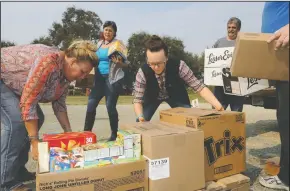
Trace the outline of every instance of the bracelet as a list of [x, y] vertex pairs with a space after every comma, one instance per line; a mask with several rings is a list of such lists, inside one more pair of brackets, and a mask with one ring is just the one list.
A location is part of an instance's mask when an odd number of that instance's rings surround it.
[[144, 115], [142, 114], [140, 114], [136, 117], [139, 118], [141, 117], [144, 118]]
[[39, 140], [39, 136], [37, 135], [35, 136], [28, 136], [30, 141], [33, 140]]

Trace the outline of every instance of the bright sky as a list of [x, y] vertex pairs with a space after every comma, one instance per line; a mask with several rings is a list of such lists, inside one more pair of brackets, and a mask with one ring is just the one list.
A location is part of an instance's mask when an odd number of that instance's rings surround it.
[[96, 12], [103, 22], [107, 20], [111, 20], [115, 21], [118, 27], [117, 37], [126, 43], [131, 34], [142, 31], [148, 32], [152, 34], [165, 35], [176, 37], [183, 40], [187, 51], [194, 53], [201, 53], [207, 46], [211, 47], [217, 39], [226, 35], [226, 24], [229, 18], [234, 16], [240, 18], [242, 22], [242, 27], [241, 31], [254, 32], [260, 32], [261, 26], [261, 19], [264, 2], [5, 2], [1, 4], [1, 40], [6, 40], [13, 41], [18, 44], [25, 44], [29, 43], [34, 39], [48, 34], [48, 30], [54, 21], [60, 22], [63, 13], [67, 7], [74, 5], [79, 8]]

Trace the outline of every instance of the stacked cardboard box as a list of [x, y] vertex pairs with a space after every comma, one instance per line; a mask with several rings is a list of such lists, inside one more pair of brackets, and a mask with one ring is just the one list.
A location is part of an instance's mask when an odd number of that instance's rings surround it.
[[[59, 191], [70, 190], [74, 191], [81, 190], [118, 191], [128, 190], [145, 191], [159, 191], [163, 190], [170, 191], [219, 190], [224, 190], [241, 191], [249, 189], [249, 183], [248, 178], [238, 174], [245, 170], [245, 113], [224, 111], [218, 112], [214, 110], [194, 108], [174, 108], [172, 109], [164, 110], [160, 112], [160, 121], [139, 123], [120, 124], [120, 129], [116, 142], [99, 142], [72, 148], [72, 155], [76, 159], [83, 158], [83, 165], [76, 160], [73, 164], [81, 168], [60, 173], [54, 172], [39, 174], [37, 176], [37, 190], [54, 190]], [[93, 166], [102, 167], [100, 168], [92, 168]]]
[[142, 154], [148, 159], [149, 173], [149, 191], [191, 191], [200, 189], [205, 186], [204, 166], [203, 143], [203, 138], [204, 136], [203, 132], [197, 129], [184, 128], [180, 126], [172, 124], [160, 122], [148, 122], [142, 123], [121, 124], [120, 129], [130, 130], [142, 135]]
[[[49, 142], [39, 143], [39, 150], [40, 154], [39, 161], [39, 167], [36, 180], [37, 184], [37, 190], [54, 190], [58, 191], [69, 190], [75, 191], [86, 190], [113, 191], [133, 190], [140, 191], [148, 191], [148, 171], [147, 160], [141, 157], [141, 135], [127, 131], [119, 131], [116, 142], [104, 142], [100, 141], [96, 143], [96, 138], [91, 132], [77, 133], [69, 133], [64, 136], [61, 134], [45, 135], [43, 139]], [[85, 145], [86, 140], [91, 143]], [[103, 167], [101, 168], [93, 168], [95, 167]], [[80, 135], [78, 136], [71, 136], [73, 135]]]
[[216, 180], [239, 173], [244, 171], [246, 167], [246, 148], [245, 117], [245, 113], [224, 111], [218, 112], [214, 110], [191, 108], [175, 108], [171, 109], [160, 111], [160, 120], [162, 121], [180, 125], [194, 129], [201, 129], [204, 133], [204, 140], [205, 178], [206, 182], [213, 180]]

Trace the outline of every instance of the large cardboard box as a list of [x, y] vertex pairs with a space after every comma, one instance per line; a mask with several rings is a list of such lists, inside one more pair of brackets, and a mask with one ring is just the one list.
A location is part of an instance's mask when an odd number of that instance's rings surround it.
[[223, 68], [222, 71], [223, 87], [225, 95], [226, 94], [238, 96], [243, 96], [251, 94], [270, 87], [269, 82], [268, 80], [252, 78], [234, 77], [231, 75], [230, 68]]
[[204, 144], [205, 166], [205, 172], [206, 182], [208, 181], [220, 179], [232, 175], [237, 174], [244, 171], [246, 167], [246, 148], [245, 117], [245, 113], [225, 111], [219, 112], [214, 110], [193, 108], [174, 108], [166, 110], [160, 111], [160, 120], [166, 122], [181, 125], [184, 127], [189, 127], [203, 130], [204, 134]]
[[204, 83], [209, 86], [223, 86], [222, 70], [223, 69], [218, 67], [214, 68], [208, 67], [210, 68], [204, 68]]
[[227, 47], [223, 48], [217, 48], [205, 49], [204, 69], [204, 82], [206, 85], [219, 86], [223, 86], [222, 72], [222, 68], [225, 67], [230, 67], [232, 56], [232, 52], [233, 54], [234, 47]]
[[105, 191], [148, 191], [148, 165], [146, 160], [142, 159], [134, 162], [130, 162], [119, 164], [104, 166], [105, 167], [94, 168], [80, 169], [57, 173], [51, 173], [37, 174], [36, 179], [36, 190], [39, 191]]
[[233, 56], [231, 70], [233, 76], [254, 78], [276, 80], [289, 81], [289, 48], [285, 48], [282, 50], [274, 51], [275, 42], [268, 44], [267, 41], [272, 34], [256, 33], [242, 33], [240, 32], [236, 40], [235, 50]]
[[233, 77], [230, 71], [231, 64], [232, 60], [232, 56], [235, 48], [233, 47], [226, 47], [224, 48], [218, 48], [206, 49], [205, 52], [204, 75], [204, 81], [206, 85], [217, 86], [223, 86], [225, 94], [240, 96], [243, 96], [268, 88], [269, 84], [268, 80], [262, 79], [249, 78], [237, 77]]
[[184, 128], [173, 124], [158, 122], [146, 122], [142, 123], [122, 124], [121, 129], [131, 130], [142, 135], [142, 149], [143, 155], [147, 157], [149, 162], [149, 191], [191, 191], [200, 189], [205, 186], [204, 167], [204, 162], [203, 139], [204, 135], [202, 131], [188, 128]]
[[233, 47], [227, 47], [223, 48], [214, 48], [205, 50], [204, 73], [204, 84], [212, 86], [223, 86], [225, 94], [240, 96], [244, 96], [258, 91], [269, 87], [269, 83], [268, 80], [262, 79], [258, 79], [238, 77], [233, 77], [230, 72], [230, 69], [232, 60], [232, 56], [235, 48]]

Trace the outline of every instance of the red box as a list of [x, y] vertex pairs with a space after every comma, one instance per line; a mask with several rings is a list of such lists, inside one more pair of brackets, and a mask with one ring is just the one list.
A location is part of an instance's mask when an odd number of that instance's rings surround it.
[[48, 142], [49, 148], [52, 147], [57, 147], [62, 148], [68, 150], [70, 150], [75, 147], [79, 147], [83, 145], [96, 143], [97, 139], [96, 135], [93, 133], [89, 131], [85, 132], [69, 132], [57, 134], [44, 134], [43, 137], [43, 142]]

